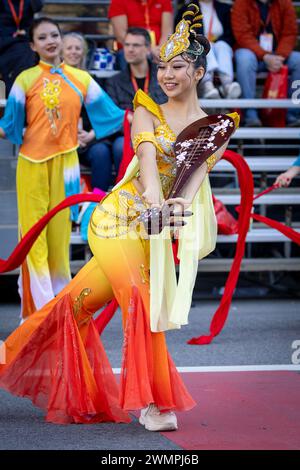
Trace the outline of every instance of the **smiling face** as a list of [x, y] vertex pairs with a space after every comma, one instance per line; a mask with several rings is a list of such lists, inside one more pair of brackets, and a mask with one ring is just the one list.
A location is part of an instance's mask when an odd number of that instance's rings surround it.
[[125, 38], [124, 45], [123, 44], [124, 50], [125, 59], [128, 64], [138, 65], [142, 63], [147, 60], [147, 58], [150, 52], [150, 47], [146, 43], [144, 36], [140, 35], [135, 35], [128, 33]]
[[204, 74], [204, 68], [202, 67], [195, 69], [193, 64], [183, 59], [181, 55], [175, 57], [166, 63], [162, 61], [159, 62], [157, 76], [158, 82], [162, 89], [169, 98], [174, 98], [187, 93], [198, 85], [197, 84]]
[[50, 23], [44, 22], [37, 26], [33, 33], [33, 41], [31, 44], [32, 49], [40, 55], [40, 59], [46, 62], [54, 63], [59, 60], [62, 48], [62, 40], [58, 27]]
[[63, 56], [65, 63], [69, 65], [74, 67], [81, 68], [81, 66], [85, 52], [84, 49], [83, 42], [78, 38], [70, 36], [66, 36], [63, 40]]

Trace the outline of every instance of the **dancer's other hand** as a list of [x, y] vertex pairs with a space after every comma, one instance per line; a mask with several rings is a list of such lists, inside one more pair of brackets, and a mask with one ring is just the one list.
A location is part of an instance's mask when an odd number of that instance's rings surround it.
[[[178, 197], [176, 198], [171, 198], [165, 201], [165, 204], [171, 206], [170, 209], [173, 214], [174, 215], [170, 217], [170, 222], [172, 223], [182, 221], [184, 221], [184, 217], [193, 215], [192, 212], [186, 212], [186, 209], [189, 208], [192, 203], [192, 201], [182, 197]], [[176, 228], [176, 231], [174, 228], [174, 232], [175, 238], [179, 238], [179, 231], [181, 227], [180, 228]]]
[[166, 199], [165, 204], [174, 206], [174, 212], [180, 211], [184, 211], [184, 210], [189, 208], [192, 203], [192, 201], [188, 199], [181, 197], [178, 197], [174, 198]]
[[295, 166], [290, 167], [287, 171], [282, 173], [276, 178], [275, 183], [279, 185], [279, 187], [288, 187], [290, 184], [293, 178], [297, 175], [299, 171], [299, 167]]
[[160, 200], [160, 197], [158, 193], [150, 188], [148, 189], [147, 189], [143, 192], [142, 197], [143, 201], [150, 207], [156, 207], [161, 208], [165, 202]]

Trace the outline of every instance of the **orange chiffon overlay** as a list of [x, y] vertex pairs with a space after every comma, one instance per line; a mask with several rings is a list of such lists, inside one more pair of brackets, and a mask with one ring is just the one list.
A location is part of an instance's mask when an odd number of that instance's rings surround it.
[[[149, 240], [136, 239], [102, 238], [90, 230], [89, 243], [94, 256], [59, 295], [40, 310], [34, 313], [5, 340], [6, 364], [0, 365], [0, 386], [16, 395], [30, 398], [34, 404], [46, 411], [46, 420], [55, 423], [130, 422], [128, 411], [142, 408], [153, 402], [162, 410], [189, 410], [196, 404], [188, 392], [168, 352], [164, 333], [154, 333], [150, 331]], [[115, 296], [121, 308], [124, 337], [120, 385], [118, 385], [93, 320], [93, 314], [110, 301]], [[131, 182], [120, 187], [134, 195], [138, 193]], [[114, 203], [118, 189], [105, 198], [105, 204]], [[102, 214], [101, 223], [105, 223], [106, 213]]]

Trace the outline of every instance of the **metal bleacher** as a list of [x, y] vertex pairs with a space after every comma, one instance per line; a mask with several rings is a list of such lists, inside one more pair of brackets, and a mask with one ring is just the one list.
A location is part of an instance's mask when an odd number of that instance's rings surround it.
[[[228, 147], [242, 154], [253, 172], [255, 184], [255, 193], [259, 192], [274, 182], [276, 175], [287, 169], [294, 161], [300, 150], [300, 128], [245, 128], [241, 127], [234, 135]], [[241, 271], [266, 271], [270, 273], [281, 271], [300, 271], [300, 253], [281, 233], [253, 221], [248, 234], [245, 257], [241, 266]], [[61, 24], [64, 31], [81, 30], [88, 40], [102, 46], [113, 38], [107, 17], [108, 0], [46, 0], [43, 13], [57, 20]], [[1, 257], [9, 254], [17, 239], [17, 217], [15, 207], [15, 189], [12, 177], [15, 173], [16, 159], [12, 158], [13, 148], [9, 152], [9, 157], [3, 157], [2, 146], [9, 143], [0, 143], [0, 208], [4, 207], [1, 202], [13, 201], [13, 210], [0, 223], [0, 235]], [[264, 215], [268, 215], [291, 226], [300, 233], [300, 197], [298, 180], [292, 187], [277, 190], [254, 201], [254, 209]], [[228, 162], [221, 160], [212, 171], [210, 177], [214, 195], [230, 208], [230, 212], [238, 204], [240, 199], [236, 172]], [[266, 108], [286, 108], [299, 107], [299, 103], [294, 103], [290, 100], [265, 100], [260, 98], [253, 100], [201, 100], [201, 106], [209, 112], [227, 112], [233, 110], [242, 110], [247, 107]], [[219, 235], [217, 247], [214, 253], [199, 264], [199, 271], [212, 272], [224, 272], [230, 269], [237, 235]], [[89, 256], [89, 251], [81, 238], [79, 231], [75, 231], [71, 237], [72, 253], [79, 249], [84, 253], [80, 259], [72, 260], [72, 269], [75, 273]], [[97, 76], [106, 77], [111, 74], [97, 72]], [[7, 240], [7, 245], [3, 253], [2, 240]], [[300, 8], [300, 2], [294, 2], [295, 6]], [[0, 102], [0, 107], [5, 106], [5, 101]], [[5, 168], [6, 174], [1, 173]]]
[[[294, 161], [297, 153], [291, 145], [296, 145], [296, 149], [300, 149], [300, 128], [239, 128], [232, 138], [229, 148], [237, 150], [243, 154], [248, 151], [244, 147], [246, 142], [252, 142], [251, 153], [258, 146], [260, 154], [245, 158], [254, 175], [256, 184], [255, 192], [257, 193], [264, 188], [268, 179], [275, 179], [276, 175], [286, 170]], [[283, 235], [275, 230], [254, 222], [251, 226], [247, 236], [247, 247], [246, 254], [241, 267], [241, 271], [300, 271], [300, 257], [291, 257], [291, 242]], [[254, 207], [261, 215], [266, 215], [269, 209], [279, 207], [284, 212], [281, 220], [290, 225], [300, 233], [300, 221], [292, 221], [291, 213], [293, 207], [300, 207], [300, 191], [296, 188], [281, 188], [254, 201]], [[213, 194], [227, 206], [237, 206], [240, 202], [240, 197], [235, 170], [227, 161], [221, 160], [215, 167], [211, 174]], [[224, 245], [219, 255], [209, 257], [199, 263], [198, 271], [220, 272], [229, 270], [233, 260], [222, 253], [227, 252], [226, 246], [237, 242], [237, 235], [218, 235], [216, 253], [218, 253], [218, 247]], [[200, 100], [202, 108], [211, 109], [237, 108], [242, 109], [250, 106], [260, 108], [266, 107], [269, 103], [262, 99], [248, 100]], [[259, 257], [253, 256], [253, 244], [268, 245], [269, 257]], [[269, 100], [273, 108], [289, 108], [298, 106], [290, 100]], [[83, 243], [79, 233], [72, 233], [72, 243], [77, 246]], [[279, 143], [281, 150], [278, 155], [269, 155], [269, 146], [275, 146]], [[277, 257], [273, 258], [272, 244], [279, 244], [283, 249], [275, 249]], [[216, 179], [226, 181], [225, 186], [220, 186], [220, 181], [215, 185]], [[295, 156], [282, 156], [283, 150], [290, 154], [294, 152]], [[261, 154], [262, 148], [266, 155]], [[84, 257], [89, 257], [86, 251]], [[232, 181], [228, 183], [228, 176]], [[297, 144], [291, 144], [292, 140]]]

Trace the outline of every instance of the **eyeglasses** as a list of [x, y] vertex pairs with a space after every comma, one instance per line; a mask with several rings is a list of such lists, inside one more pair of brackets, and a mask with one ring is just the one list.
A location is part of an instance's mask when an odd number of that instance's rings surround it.
[[130, 48], [128, 47], [139, 48], [146, 47], [146, 45], [145, 44], [131, 43], [126, 43], [125, 41], [124, 46], [125, 47]]

